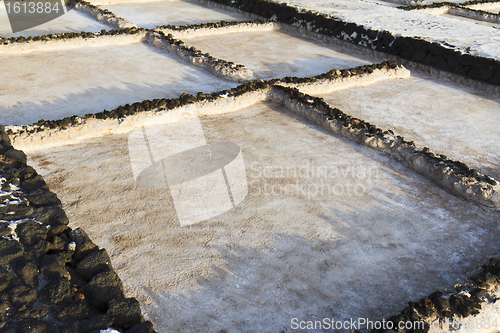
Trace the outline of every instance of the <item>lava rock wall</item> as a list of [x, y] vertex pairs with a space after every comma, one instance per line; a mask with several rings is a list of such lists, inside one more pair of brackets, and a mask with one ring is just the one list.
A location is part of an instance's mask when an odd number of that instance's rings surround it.
[[43, 178], [31, 167], [26, 164], [26, 154], [13, 148], [2, 126], [0, 130], [0, 185], [1, 189], [0, 224], [0, 332], [29, 332], [80, 333], [95, 332], [112, 327], [128, 333], [155, 333], [152, 323], [144, 320], [139, 303], [135, 298], [127, 298], [122, 282], [113, 268], [108, 254], [91, 241], [84, 231], [79, 229], [73, 230], [68, 226], [68, 219], [60, 201], [54, 193], [50, 191]]

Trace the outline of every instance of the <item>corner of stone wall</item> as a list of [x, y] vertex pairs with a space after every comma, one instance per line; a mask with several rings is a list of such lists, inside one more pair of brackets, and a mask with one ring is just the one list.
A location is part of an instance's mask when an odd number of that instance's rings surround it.
[[144, 320], [139, 303], [135, 298], [127, 298], [122, 282], [113, 268], [106, 250], [100, 248], [80, 229], [72, 230], [68, 225], [68, 219], [56, 194], [51, 192], [43, 178], [31, 167], [26, 164], [26, 156], [22, 151], [14, 149], [2, 125], [0, 131], [0, 185], [1, 189], [0, 218], [0, 328], [1, 332], [97, 332], [111, 327], [125, 333], [155, 333], [152, 323]]

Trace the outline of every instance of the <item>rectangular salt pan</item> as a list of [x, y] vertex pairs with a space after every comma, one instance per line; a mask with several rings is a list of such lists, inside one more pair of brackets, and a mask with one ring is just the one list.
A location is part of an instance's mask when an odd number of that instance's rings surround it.
[[309, 76], [318, 75], [333, 69], [350, 68], [374, 62], [374, 60], [355, 52], [312, 39], [303, 38], [281, 31], [256, 31], [254, 32], [242, 32], [219, 35], [189, 38], [183, 37], [184, 42], [212, 55], [238, 64], [243, 64], [252, 71], [256, 79], [268, 79], [289, 76]]
[[0, 54], [0, 69], [3, 74], [0, 78], [0, 85], [3, 93], [0, 97], [0, 123], [6, 125], [18, 125], [31, 124], [41, 119], [60, 119], [68, 116], [77, 115], [81, 117], [88, 113], [94, 113], [112, 109], [124, 104], [157, 98], [176, 98], [184, 92], [194, 94], [200, 91], [211, 92], [229, 88], [237, 84], [216, 78], [208, 72], [188, 64], [176, 56], [147, 44], [139, 43], [123, 45], [94, 46], [88, 41], [88, 47], [61, 49], [27, 52], [16, 54]]
[[383, 129], [393, 129], [396, 134], [401, 135], [408, 140], [414, 140], [417, 145], [429, 147], [432, 152], [446, 155], [450, 158], [464, 162], [482, 172], [500, 180], [500, 141], [500, 98], [483, 93], [470, 88], [465, 88], [453, 83], [431, 78], [427, 76], [414, 74], [412, 78], [386, 81], [363, 87], [350, 88], [322, 96], [330, 106], [336, 107], [353, 116], [367, 121]]
[[331, 135], [297, 119], [277, 104], [264, 103], [224, 115], [199, 117], [207, 142], [233, 142], [241, 148], [248, 185], [248, 195], [237, 207], [203, 222], [181, 228], [169, 189], [141, 189], [136, 186], [128, 154], [127, 135], [110, 136], [74, 145], [32, 152], [30, 163], [43, 174], [49, 185], [61, 198], [73, 226], [81, 226], [100, 247], [106, 248], [129, 294], [139, 299], [147, 316], [153, 320], [158, 331], [194, 331], [225, 331], [278, 332], [290, 326], [291, 319], [334, 318], [338, 320], [353, 318], [380, 319], [403, 308], [409, 300], [416, 300], [438, 289], [450, 288], [493, 254], [498, 253], [498, 212], [485, 211], [449, 194], [400, 164], [375, 152]]

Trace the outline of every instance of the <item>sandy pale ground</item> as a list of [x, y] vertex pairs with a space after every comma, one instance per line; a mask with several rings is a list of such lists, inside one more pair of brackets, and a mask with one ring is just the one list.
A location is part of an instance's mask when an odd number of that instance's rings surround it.
[[222, 21], [238, 21], [249, 20], [249, 17], [242, 15], [225, 11], [199, 3], [195, 3], [188, 1], [139, 1], [130, 2], [100, 1], [93, 2], [109, 10], [117, 15], [125, 18], [141, 27], [153, 29], [161, 25], [171, 24], [174, 25], [181, 25]]
[[101, 23], [85, 14], [75, 10], [71, 10], [56, 19], [30, 29], [24, 30], [13, 34], [12, 31], [5, 8], [4, 1], [0, 5], [0, 36], [7, 37], [30, 36], [35, 36], [58, 33], [65, 32], [79, 32], [83, 31], [90, 32], [97, 32], [103, 29], [109, 30], [110, 27]]
[[340, 47], [286, 33], [281, 31], [254, 32], [234, 33], [223, 35], [208, 36], [197, 38], [183, 38], [185, 43], [207, 52], [216, 57], [237, 63], [245, 64], [248, 68], [254, 72], [254, 76], [259, 79], [269, 79], [277, 77], [294, 76], [312, 76], [326, 72], [334, 68], [338, 69], [349, 68], [369, 63], [373, 63], [373, 59], [368, 58], [356, 52], [345, 50]]
[[[72, 227], [82, 227], [99, 246], [106, 248], [129, 294], [139, 299], [147, 317], [153, 320], [159, 332], [217, 332], [223, 328], [228, 332], [290, 332], [291, 319], [312, 320], [327, 317], [341, 319], [364, 317], [379, 319], [402, 309], [409, 300], [415, 300], [438, 289], [450, 288], [491, 256], [498, 254], [499, 213], [469, 203], [448, 194], [423, 178], [394, 161], [362, 147], [334, 137], [290, 115], [281, 107], [268, 103], [260, 103], [251, 107], [223, 115], [201, 117], [201, 123], [207, 142], [225, 141], [237, 144], [243, 153], [249, 190], [247, 197], [239, 206], [216, 217], [188, 227], [180, 227], [169, 190], [140, 189], [135, 184], [128, 152], [128, 135], [109, 136], [74, 145], [31, 152], [29, 161], [45, 178], [63, 202]], [[410, 116], [406, 115], [409, 128], [418, 127]], [[391, 106], [399, 105], [397, 97]]]
[[469, 88], [460, 87], [453, 83], [414, 73], [411, 78], [399, 80], [388, 80], [368, 86], [342, 90], [323, 96], [332, 107], [336, 107], [354, 116], [370, 122], [384, 129], [392, 129], [409, 140], [414, 140], [417, 145], [429, 147], [434, 152], [444, 154], [451, 158], [460, 160], [495, 178], [500, 179], [500, 122], [500, 98]]
[[7, 125], [32, 124], [41, 118], [56, 119], [74, 115], [83, 116], [87, 113], [94, 113], [126, 104], [148, 99], [177, 97], [184, 92], [195, 94], [200, 91], [209, 92], [226, 89], [237, 84], [216, 78], [209, 73], [186, 63], [174, 55], [145, 43], [138, 43], [126, 45], [93, 46], [92, 42], [87, 42], [88, 46], [83, 45], [79, 48], [26, 52], [15, 54], [0, 54], [0, 69], [3, 74], [0, 78], [0, 123]]

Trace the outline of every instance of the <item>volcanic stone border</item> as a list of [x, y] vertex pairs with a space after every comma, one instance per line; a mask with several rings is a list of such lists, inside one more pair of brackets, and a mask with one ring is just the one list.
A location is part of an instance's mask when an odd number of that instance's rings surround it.
[[29, 46], [33, 45], [38, 46], [44, 44], [65, 41], [76, 40], [81, 39], [86, 40], [103, 37], [130, 35], [137, 35], [141, 38], [145, 38], [140, 34], [145, 34], [145, 29], [133, 27], [131, 28], [126, 28], [117, 30], [115, 29], [108, 30], [102, 29], [99, 33], [89, 32], [78, 32], [50, 34], [38, 36], [30, 36], [26, 37], [22, 36], [16, 37], [4, 38], [0, 37], [0, 52], [7, 50], [10, 48], [18, 48], [24, 46]]
[[267, 19], [275, 19], [280, 22], [303, 28], [316, 33], [331, 37], [395, 56], [421, 64], [495, 86], [500, 86], [500, 61], [495, 59], [477, 56], [461, 52], [453, 45], [443, 45], [435, 42], [431, 42], [415, 37], [395, 36], [386, 30], [380, 31], [369, 29], [352, 22], [347, 22], [340, 19], [323, 14], [307, 11], [281, 3], [276, 3], [269, 0], [209, 0], [215, 3], [258, 15]]
[[453, 325], [455, 329], [464, 324], [468, 317], [479, 314], [481, 309], [485, 306], [496, 303], [499, 295], [500, 279], [500, 259], [491, 257], [488, 264], [483, 265], [463, 283], [455, 285], [455, 291], [435, 291], [428, 296], [416, 301], [410, 301], [406, 307], [400, 312], [385, 319], [386, 324], [385, 328], [370, 330], [374, 333], [395, 333], [400, 325], [410, 322], [418, 322], [423, 321], [425, 326], [420, 329], [414, 329], [400, 330], [399, 332], [427, 333], [431, 327], [436, 328], [446, 331], [454, 331], [447, 327], [434, 327], [434, 323], [438, 320], [444, 324], [448, 323]]
[[83, 230], [78, 229], [74, 230], [68, 227], [68, 219], [60, 201], [54, 193], [50, 191], [43, 178], [31, 167], [26, 164], [26, 154], [13, 148], [7, 135], [1, 126], [0, 131], [0, 171], [1, 179], [0, 233], [0, 332], [72, 333], [95, 333], [111, 327], [126, 333], [155, 333], [152, 323], [144, 320], [139, 303], [135, 298], [126, 298], [122, 282], [112, 267], [108, 253], [93, 243]]
[[216, 76], [234, 82], [245, 82], [251, 80], [253, 77], [253, 73], [243, 65], [216, 58], [193, 47], [187, 47], [183, 41], [175, 39], [172, 34], [165, 35], [162, 31], [155, 31], [149, 30], [146, 36], [146, 41], [157, 47], [164, 49], [179, 56], [182, 59], [197, 67], [203, 68]]
[[490, 3], [499, 3], [500, 1], [498, 0], [478, 0], [474, 1], [468, 1], [461, 3], [457, 3], [445, 1], [441, 2], [435, 2], [430, 4], [426, 4], [422, 5], [418, 4], [405, 6], [401, 6], [397, 7], [398, 9], [409, 10], [415, 10], [431, 8], [439, 8], [445, 6], [456, 6], [465, 7], [471, 5], [483, 4]]
[[179, 26], [167, 25], [160, 26], [155, 29], [167, 33], [175, 34], [177, 36], [190, 37], [194, 37], [218, 34], [223, 34], [239, 32], [270, 31], [282, 30], [284, 25], [272, 20], [267, 20], [255, 19], [257, 20], [239, 21], [223, 21], [212, 23], [208, 23], [188, 25]]
[[214, 22], [195, 24], [182, 25], [178, 26], [174, 25], [162, 25], [157, 27], [156, 29], [161, 30], [185, 31], [195, 30], [202, 29], [218, 29], [228, 27], [243, 25], [258, 25], [267, 24], [275, 21], [256, 19], [258, 20], [234, 21], [225, 21], [223, 20], [218, 22]]
[[349, 88], [361, 84], [371, 84], [383, 80], [401, 78], [407, 78], [411, 76], [411, 72], [402, 66], [397, 66], [393, 63], [388, 61], [383, 62], [370, 65], [364, 65], [349, 69], [335, 70], [331, 70], [325, 73], [312, 77], [300, 78], [302, 77], [286, 77], [279, 80], [279, 85], [299, 90], [301, 93], [312, 94], [323, 94], [330, 93], [336, 90]]

